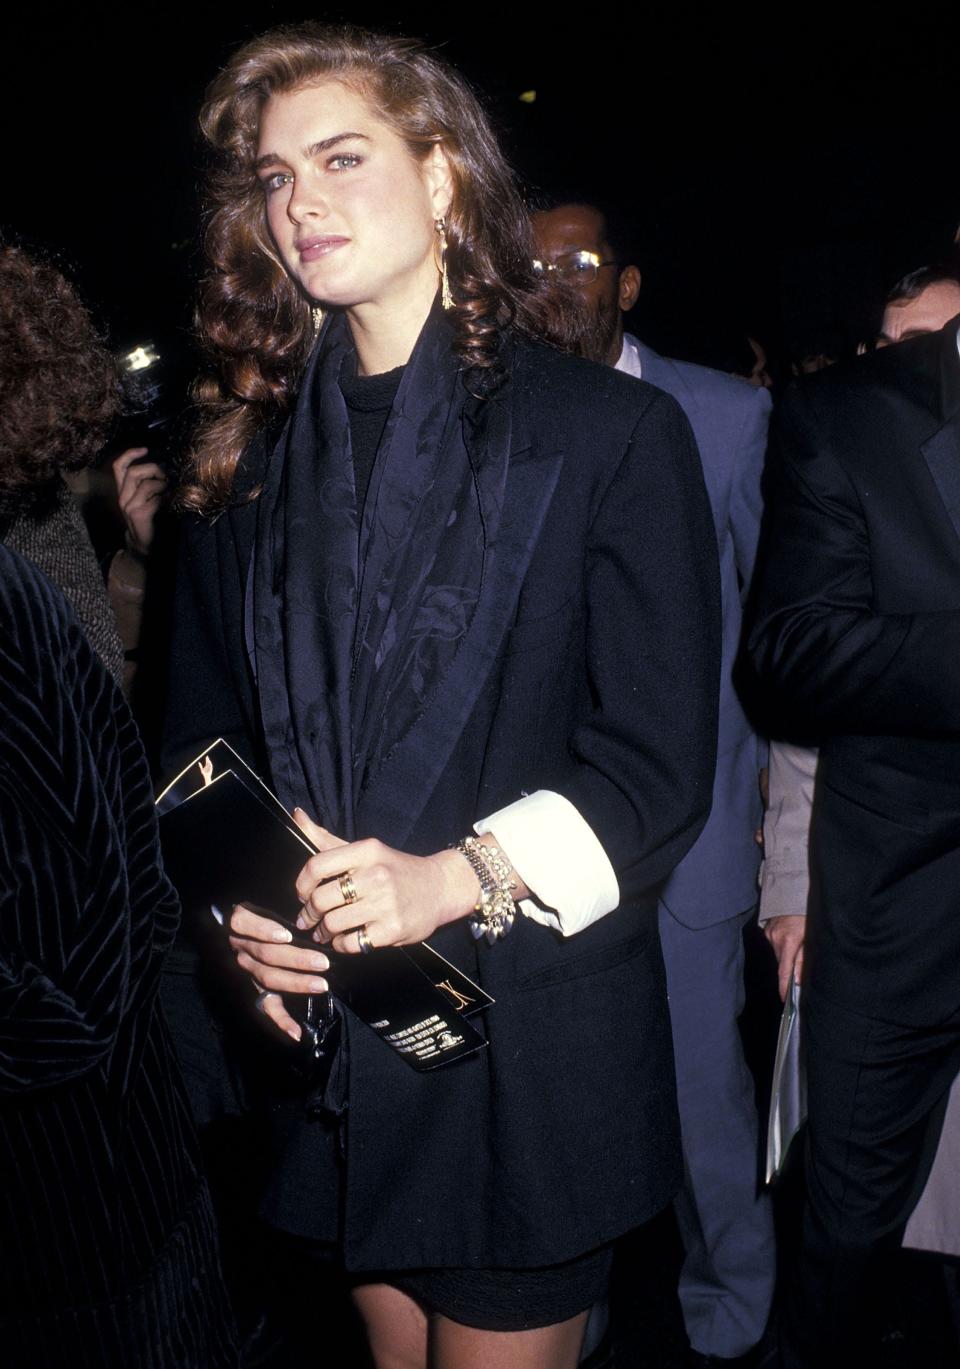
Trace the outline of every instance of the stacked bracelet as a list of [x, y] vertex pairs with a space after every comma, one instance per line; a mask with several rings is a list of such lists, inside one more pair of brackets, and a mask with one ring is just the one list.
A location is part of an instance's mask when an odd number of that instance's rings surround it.
[[477, 938], [485, 935], [490, 944], [506, 935], [513, 925], [517, 909], [511, 892], [517, 888], [512, 866], [498, 847], [485, 844], [473, 836], [467, 836], [456, 843], [454, 848], [462, 854], [470, 865], [480, 884], [480, 894], [469, 923], [472, 934]]

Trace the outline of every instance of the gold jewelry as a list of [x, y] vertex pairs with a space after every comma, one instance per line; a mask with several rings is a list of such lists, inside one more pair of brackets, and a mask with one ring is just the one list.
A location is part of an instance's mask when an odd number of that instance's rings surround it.
[[349, 870], [341, 873], [338, 877], [338, 882], [343, 900], [344, 904], [347, 905], [357, 902], [359, 897], [352, 879], [352, 874]]
[[471, 932], [476, 939], [485, 936], [490, 945], [505, 936], [513, 926], [517, 909], [512, 893], [517, 887], [512, 866], [498, 847], [485, 844], [473, 836], [467, 836], [456, 843], [454, 848], [466, 858], [480, 884], [480, 894], [469, 922]]
[[365, 926], [356, 928], [359, 949], [360, 953], [366, 955], [375, 949], [372, 944], [367, 934]]
[[439, 250], [440, 258], [439, 265], [441, 277], [441, 302], [444, 310], [448, 310], [454, 306], [454, 299], [450, 288], [447, 264], [447, 249], [446, 222], [444, 216], [438, 216], [435, 221], [435, 225], [439, 240]]
[[324, 318], [324, 310], [319, 306], [313, 306], [311, 309], [311, 316], [314, 334], [318, 334], [322, 326]]

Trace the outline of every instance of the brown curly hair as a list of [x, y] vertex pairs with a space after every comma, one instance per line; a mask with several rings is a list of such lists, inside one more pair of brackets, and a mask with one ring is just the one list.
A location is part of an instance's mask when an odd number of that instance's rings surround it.
[[121, 385], [116, 365], [99, 336], [92, 319], [70, 283], [51, 262], [29, 254], [17, 246], [0, 244], [0, 506], [7, 509], [42, 503], [57, 486], [60, 472], [88, 465], [102, 447], [121, 408]]
[[210, 513], [227, 503], [237, 462], [254, 434], [289, 408], [314, 339], [311, 302], [288, 274], [270, 237], [262, 189], [254, 174], [260, 112], [269, 98], [331, 77], [359, 91], [404, 140], [413, 158], [422, 159], [441, 144], [453, 173], [453, 198], [445, 229], [456, 349], [476, 393], [489, 393], [498, 383], [500, 342], [508, 326], [572, 350], [576, 345], [577, 320], [558, 293], [533, 274], [529, 220], [516, 185], [481, 105], [461, 76], [416, 40], [378, 35], [351, 26], [331, 27], [310, 23], [275, 30], [243, 46], [209, 88], [199, 122], [216, 158], [209, 176], [206, 242], [209, 270], [202, 287], [197, 324], [219, 372], [196, 387], [202, 418], [188, 470], [192, 480], [180, 491], [180, 506]]

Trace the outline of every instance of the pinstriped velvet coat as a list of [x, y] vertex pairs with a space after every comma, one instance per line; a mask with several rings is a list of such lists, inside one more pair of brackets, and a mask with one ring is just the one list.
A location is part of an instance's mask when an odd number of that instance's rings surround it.
[[232, 1327], [216, 1251], [211, 1212], [177, 1068], [156, 997], [160, 970], [178, 921], [178, 902], [161, 870], [149, 775], [135, 726], [120, 693], [93, 652], [59, 592], [30, 564], [0, 545], [0, 1054], [0, 1358], [5, 1366], [186, 1366], [201, 1369], [236, 1364]]

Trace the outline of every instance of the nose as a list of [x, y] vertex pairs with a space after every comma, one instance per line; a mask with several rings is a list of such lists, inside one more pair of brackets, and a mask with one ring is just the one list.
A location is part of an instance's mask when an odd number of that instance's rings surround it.
[[295, 176], [292, 192], [287, 205], [287, 214], [293, 222], [300, 223], [309, 218], [324, 218], [329, 211], [329, 205], [314, 177], [308, 174]]

